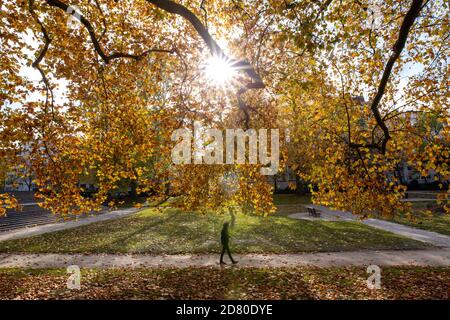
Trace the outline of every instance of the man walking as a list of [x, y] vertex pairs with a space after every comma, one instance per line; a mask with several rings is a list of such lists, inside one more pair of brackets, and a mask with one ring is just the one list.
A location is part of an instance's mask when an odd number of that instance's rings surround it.
[[233, 259], [229, 246], [229, 228], [228, 230], [229, 224], [230, 223], [226, 222], [223, 225], [223, 227], [221, 233], [221, 238], [222, 250], [220, 258], [220, 264], [227, 264], [223, 261], [223, 257], [226, 251], [229, 257], [233, 264], [235, 264], [238, 262]]

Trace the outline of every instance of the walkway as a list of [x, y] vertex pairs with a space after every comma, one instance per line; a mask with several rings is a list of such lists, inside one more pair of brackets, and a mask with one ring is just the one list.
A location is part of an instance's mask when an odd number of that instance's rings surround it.
[[0, 233], [0, 241], [4, 241], [28, 237], [43, 234], [45, 233], [58, 231], [73, 228], [90, 224], [97, 222], [105, 221], [122, 217], [129, 215], [136, 212], [141, 210], [136, 208], [128, 208], [124, 209], [121, 209], [114, 211], [103, 213], [100, 215], [83, 218], [79, 220], [75, 220], [57, 223], [54, 223], [42, 225], [4, 232]]
[[18, 229], [28, 228], [38, 226], [49, 224], [54, 224], [60, 222], [65, 222], [73, 220], [78, 220], [93, 216], [100, 215], [108, 212], [108, 208], [104, 206], [100, 212], [91, 212], [87, 214], [77, 215], [70, 215], [64, 219], [57, 215], [53, 214], [48, 210], [42, 208], [35, 202], [30, 202], [28, 203], [20, 203], [22, 209], [21, 211], [17, 211], [9, 209], [5, 215], [0, 217], [0, 232], [6, 232]]
[[367, 219], [361, 220], [356, 216], [349, 212], [337, 210], [331, 210], [325, 206], [315, 205], [311, 205], [309, 206], [314, 207], [321, 212], [321, 217], [317, 218], [309, 217], [307, 213], [298, 213], [290, 215], [289, 217], [297, 219], [314, 220], [320, 219], [328, 221], [359, 221], [364, 224], [369, 226], [387, 231], [410, 238], [440, 247], [450, 247], [450, 236], [444, 235], [434, 232], [420, 229], [392, 222], [375, 219]]
[[435, 202], [436, 204], [437, 200], [438, 199], [427, 198], [407, 198], [399, 200], [402, 202]]
[[[235, 267], [288, 267], [307, 266], [328, 267], [351, 266], [366, 266], [370, 265], [387, 266], [413, 265], [420, 266], [450, 266], [450, 248], [443, 249], [394, 251], [366, 251], [284, 254], [256, 254], [234, 255], [239, 262]], [[0, 254], [0, 268], [65, 268], [70, 265], [76, 265], [82, 268], [148, 268], [171, 267], [195, 267], [218, 266], [219, 255], [155, 255], [125, 255], [103, 254], [89, 255], [73, 254]]]

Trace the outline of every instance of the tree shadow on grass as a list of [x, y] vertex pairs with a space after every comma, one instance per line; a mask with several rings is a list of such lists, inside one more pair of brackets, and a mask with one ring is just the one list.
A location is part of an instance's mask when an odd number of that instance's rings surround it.
[[143, 234], [147, 234], [153, 230], [154, 228], [162, 225], [170, 221], [176, 217], [177, 213], [175, 212], [170, 212], [165, 216], [158, 216], [156, 221], [148, 222], [148, 217], [145, 218], [145, 222], [142, 226], [137, 228], [123, 236], [114, 239], [114, 240], [96, 248], [96, 250], [103, 251], [110, 251], [112, 247], [126, 247], [125, 244], [133, 238]]
[[332, 239], [330, 227], [320, 223], [305, 221], [298, 221], [283, 217], [268, 217], [266, 218], [256, 219], [250, 224], [242, 224], [238, 226], [236, 237], [236, 249], [240, 252], [246, 249], [243, 245], [247, 243], [249, 239], [252, 244], [250, 249], [255, 252], [288, 252], [311, 251], [317, 251], [323, 249], [324, 246], [329, 248]]
[[133, 221], [140, 225], [121, 236], [114, 236], [113, 240], [101, 246], [94, 248], [98, 251], [107, 252], [119, 249], [124, 252], [143, 253], [167, 253], [171, 254], [184, 253], [195, 253], [209, 251], [216, 252], [219, 248], [219, 227], [220, 221], [219, 216], [203, 216], [196, 213], [183, 212], [168, 209], [161, 215], [159, 215], [149, 221], [149, 217], [138, 217]]
[[352, 222], [334, 222], [316, 221], [296, 220], [284, 217], [275, 216], [259, 219], [253, 219], [252, 223], [242, 224], [238, 224], [235, 236], [235, 248], [236, 252], [243, 252], [247, 251], [256, 252], [290, 252], [313, 251], [337, 251], [369, 249], [415, 249], [423, 247], [421, 243], [379, 230], [364, 226], [364, 225]]

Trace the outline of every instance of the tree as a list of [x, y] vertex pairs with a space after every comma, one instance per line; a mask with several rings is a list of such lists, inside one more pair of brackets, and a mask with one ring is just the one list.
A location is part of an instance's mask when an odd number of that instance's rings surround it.
[[[170, 159], [172, 130], [199, 121], [218, 128], [282, 128], [282, 162], [314, 186], [314, 201], [353, 211], [362, 215], [373, 213], [391, 214], [399, 209], [408, 209], [399, 201], [406, 189], [393, 174], [400, 162], [405, 161], [423, 171], [434, 170], [444, 179], [449, 178], [449, 115], [448, 68], [449, 4], [443, 0], [335, 1], [229, 1], [215, 0], [195, 2], [160, 0], [93, 1], [27, 0], [18, 2], [4, 1], [1, 5], [1, 71], [4, 81], [0, 86], [1, 120], [0, 149], [4, 172], [9, 169], [25, 146], [31, 146], [31, 161], [42, 205], [62, 214], [83, 212], [97, 208], [122, 181], [129, 181], [140, 191], [151, 191], [162, 197], [166, 197], [169, 183], [173, 192], [181, 195], [184, 208], [218, 208], [230, 201], [262, 213], [273, 211], [271, 189], [266, 178], [258, 173], [259, 165], [208, 166], [204, 165], [173, 166]], [[241, 72], [226, 86], [213, 88], [203, 74], [204, 64], [211, 55], [227, 61]], [[79, 176], [94, 171], [100, 187], [96, 197], [87, 199], [80, 195]], [[226, 201], [219, 181], [230, 172], [239, 176], [238, 191]], [[23, 73], [26, 64], [39, 73], [39, 83], [31, 81]], [[405, 80], [403, 75], [408, 65], [422, 70]], [[442, 125], [438, 135], [429, 135], [436, 122]], [[433, 119], [425, 117], [419, 128], [416, 119], [423, 114], [433, 114]], [[65, 95], [57, 94], [64, 85]], [[228, 48], [218, 45], [227, 42]]]

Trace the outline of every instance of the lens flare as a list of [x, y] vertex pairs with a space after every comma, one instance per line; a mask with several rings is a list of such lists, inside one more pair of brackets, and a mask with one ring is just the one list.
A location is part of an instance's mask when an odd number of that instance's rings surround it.
[[215, 85], [218, 86], [224, 86], [230, 83], [236, 74], [236, 68], [234, 67], [232, 62], [224, 57], [213, 55], [207, 60], [205, 65], [204, 70], [205, 77]]

